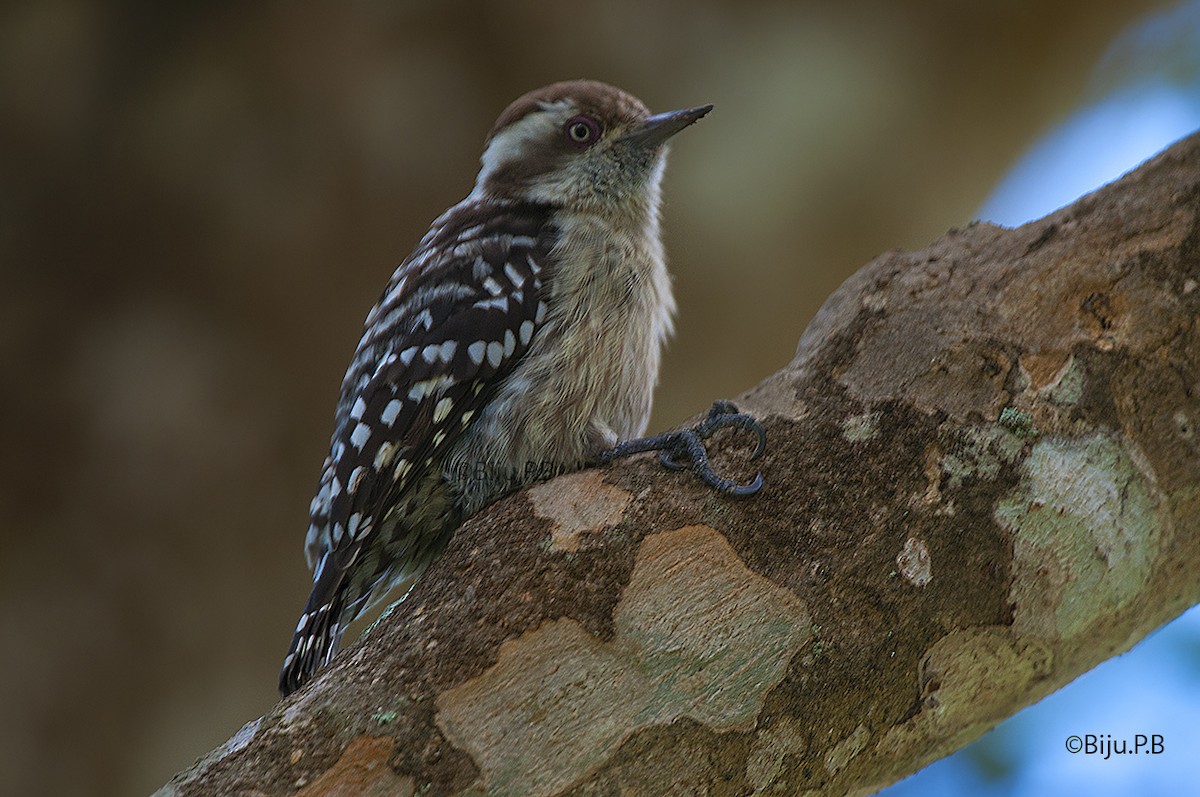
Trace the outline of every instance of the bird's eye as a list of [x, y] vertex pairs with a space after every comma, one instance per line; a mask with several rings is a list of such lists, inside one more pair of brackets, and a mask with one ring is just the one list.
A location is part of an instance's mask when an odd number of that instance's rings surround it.
[[579, 115], [568, 120], [564, 126], [564, 134], [568, 141], [574, 145], [583, 148], [589, 147], [597, 142], [601, 135], [601, 129], [599, 123], [591, 117], [584, 115]]

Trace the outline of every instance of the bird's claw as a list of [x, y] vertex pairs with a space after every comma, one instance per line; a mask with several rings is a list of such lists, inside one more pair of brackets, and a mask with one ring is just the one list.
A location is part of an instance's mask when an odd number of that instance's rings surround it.
[[[760, 422], [751, 416], [740, 412], [733, 402], [721, 400], [715, 402], [709, 411], [705, 420], [688, 430], [680, 430], [679, 434], [690, 433], [697, 435], [701, 440], [707, 439], [720, 429], [729, 428], [753, 431], [757, 437], [757, 446], [749, 459], [756, 460], [764, 453], [766, 445], [766, 433]], [[660, 462], [666, 467], [673, 470], [683, 469], [689, 466], [675, 461], [671, 456], [678, 449], [663, 449], [660, 453]]]
[[713, 470], [703, 442], [721, 429], [739, 429], [755, 432], [758, 444], [750, 459], [756, 460], [764, 453], [766, 445], [766, 433], [760, 422], [748, 415], [740, 412], [732, 402], [717, 400], [710, 409], [705, 419], [692, 428], [673, 431], [649, 438], [622, 443], [604, 455], [604, 459], [609, 460], [623, 455], [658, 449], [660, 462], [667, 468], [673, 470], [691, 469], [707, 484], [722, 494], [737, 496], [747, 496], [758, 492], [763, 485], [763, 477], [760, 471], [749, 484], [740, 484], [719, 475]]

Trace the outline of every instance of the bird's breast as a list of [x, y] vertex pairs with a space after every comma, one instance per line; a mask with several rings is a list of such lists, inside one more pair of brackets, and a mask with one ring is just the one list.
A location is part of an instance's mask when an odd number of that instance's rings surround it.
[[526, 355], [507, 378], [456, 447], [455, 466], [462, 472], [510, 471], [533, 474], [531, 479], [584, 465], [618, 441], [640, 436], [647, 426], [664, 343], [669, 336], [674, 305], [669, 276], [656, 230], [625, 229], [596, 218], [557, 219], [560, 233], [547, 268], [544, 286], [548, 307], [547, 318]]

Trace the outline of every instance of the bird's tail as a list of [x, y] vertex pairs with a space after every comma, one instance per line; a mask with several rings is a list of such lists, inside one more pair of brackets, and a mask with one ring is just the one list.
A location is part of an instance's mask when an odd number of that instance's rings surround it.
[[302, 687], [318, 669], [327, 664], [337, 652], [343, 630], [342, 620], [344, 593], [340, 568], [324, 567], [327, 562], [322, 561], [310, 595], [293, 637], [279, 677], [279, 691], [285, 697]]

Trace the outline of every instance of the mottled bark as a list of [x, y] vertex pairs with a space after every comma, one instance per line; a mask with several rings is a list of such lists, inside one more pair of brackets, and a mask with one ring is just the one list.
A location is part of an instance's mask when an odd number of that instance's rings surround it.
[[[765, 421], [771, 444], [761, 464], [768, 486], [749, 500], [723, 499], [686, 474], [666, 472], [649, 456], [557, 479], [508, 498], [465, 525], [413, 593], [318, 679], [166, 786], [164, 794], [721, 795], [871, 792], [964, 745], [1011, 714], [1123, 650], [1200, 598], [1200, 139], [1193, 136], [1123, 179], [1044, 219], [1012, 231], [984, 224], [953, 231], [922, 252], [883, 254], [842, 285], [807, 328], [793, 362], [737, 400]], [[720, 469], [749, 474], [742, 438], [716, 440]]]

